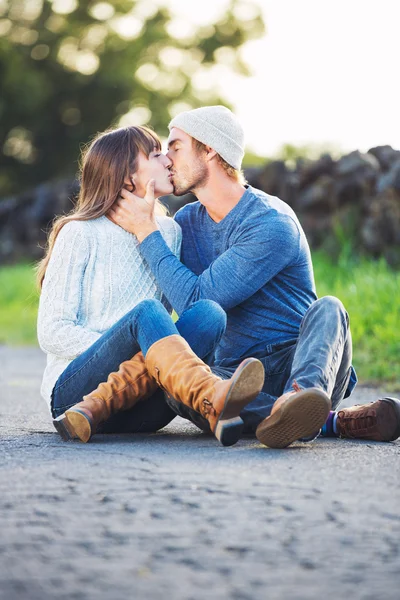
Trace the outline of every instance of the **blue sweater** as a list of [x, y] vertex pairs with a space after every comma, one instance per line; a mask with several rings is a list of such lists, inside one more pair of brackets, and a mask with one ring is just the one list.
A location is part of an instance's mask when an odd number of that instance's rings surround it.
[[152, 233], [140, 245], [141, 254], [146, 260], [165, 295], [178, 314], [195, 301], [202, 298], [214, 300], [227, 311], [227, 328], [215, 355], [216, 365], [224, 359], [240, 359], [247, 356], [262, 357], [271, 345], [298, 337], [301, 320], [311, 303], [317, 299], [309, 247], [305, 235], [293, 210], [279, 199], [249, 186], [238, 203], [219, 224], [213, 221], [202, 204], [197, 202], [186, 205], [176, 214], [175, 219], [182, 229], [182, 240], [181, 263], [170, 250], [159, 232]]

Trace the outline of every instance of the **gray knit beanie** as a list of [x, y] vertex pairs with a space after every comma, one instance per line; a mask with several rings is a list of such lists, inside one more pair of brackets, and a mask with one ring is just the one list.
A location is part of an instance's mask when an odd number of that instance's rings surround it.
[[230, 110], [223, 106], [208, 106], [183, 112], [174, 117], [169, 125], [169, 129], [176, 127], [182, 130], [192, 137], [215, 150], [227, 163], [236, 169], [240, 171], [242, 161], [244, 154], [244, 132], [238, 120]]

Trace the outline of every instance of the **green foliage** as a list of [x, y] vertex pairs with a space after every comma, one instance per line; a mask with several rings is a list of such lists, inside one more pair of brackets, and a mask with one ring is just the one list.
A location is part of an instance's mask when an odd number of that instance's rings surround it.
[[208, 87], [196, 87], [195, 80], [199, 74], [207, 74], [219, 63], [246, 75], [247, 68], [237, 51], [244, 42], [263, 34], [264, 26], [259, 9], [247, 3], [245, 12], [241, 0], [231, 0], [227, 10], [219, 21], [186, 33], [181, 29], [173, 31], [170, 11], [147, 0], [119, 0], [115, 2], [95, 2], [91, 0], [11, 0], [0, 3], [0, 75], [2, 86], [0, 101], [0, 145], [2, 169], [0, 177], [0, 195], [15, 192], [55, 177], [75, 175], [80, 145], [87, 142], [93, 134], [119, 122], [122, 116], [130, 112], [133, 123], [146, 122], [162, 135], [167, 133], [167, 124], [176, 111], [209, 103], [222, 103], [210, 75]]
[[354, 352], [354, 364], [361, 380], [376, 383], [384, 381], [392, 387], [400, 389], [400, 365], [399, 361], [400, 349], [400, 310], [399, 306], [400, 288], [400, 273], [392, 271], [383, 260], [375, 261], [355, 257], [347, 250], [335, 262], [321, 251], [313, 254], [316, 285], [319, 296], [330, 295], [337, 296], [343, 303], [349, 313]]
[[333, 262], [343, 269], [345, 269], [347, 264], [351, 264], [354, 256], [361, 258], [363, 251], [362, 244], [358, 242], [359, 237], [358, 224], [360, 220], [358, 213], [360, 209], [358, 206], [349, 205], [340, 211], [336, 212], [333, 216], [333, 221], [332, 234], [326, 236], [320, 247], [321, 250], [330, 257]]
[[[400, 389], [400, 366], [398, 358], [400, 354], [400, 310], [398, 300], [400, 296], [400, 273], [393, 273], [384, 261], [355, 260], [351, 255], [344, 253], [335, 263], [324, 252], [315, 252], [313, 257], [318, 296], [335, 295], [343, 302], [350, 316], [354, 350], [354, 364], [361, 382], [385, 384], [389, 388]], [[34, 286], [34, 274], [31, 265], [20, 265], [12, 267], [0, 267], [0, 343], [15, 344], [34, 344], [36, 340], [36, 320], [38, 296]]]
[[13, 345], [30, 344], [36, 344], [36, 324], [39, 295], [35, 287], [35, 277], [33, 268], [30, 265], [23, 264], [10, 267], [0, 267], [0, 344], [9, 344]]
[[249, 150], [246, 150], [245, 155], [243, 159], [243, 168], [254, 167], [258, 167], [265, 166], [269, 159], [263, 156], [261, 156]]
[[334, 158], [338, 158], [342, 153], [339, 147], [335, 146], [329, 143], [298, 145], [287, 143], [280, 148], [275, 157], [275, 158], [283, 161], [294, 167], [299, 159], [312, 160], [317, 160], [322, 155], [328, 153]]

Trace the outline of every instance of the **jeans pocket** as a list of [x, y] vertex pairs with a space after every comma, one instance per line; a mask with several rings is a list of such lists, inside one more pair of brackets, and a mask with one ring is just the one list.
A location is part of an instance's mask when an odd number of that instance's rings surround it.
[[266, 379], [290, 370], [296, 345], [297, 339], [292, 339], [281, 343], [273, 344], [267, 347], [267, 354], [262, 360], [265, 370]]

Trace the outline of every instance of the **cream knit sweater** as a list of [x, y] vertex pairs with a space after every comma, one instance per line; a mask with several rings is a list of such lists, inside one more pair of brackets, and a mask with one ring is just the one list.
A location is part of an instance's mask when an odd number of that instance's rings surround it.
[[[61, 230], [56, 240], [47, 269], [40, 298], [38, 320], [38, 339], [40, 347], [47, 355], [47, 365], [43, 377], [41, 393], [50, 406], [52, 389], [58, 378], [72, 360], [90, 347], [105, 332], [138, 303], [147, 298], [163, 299], [150, 270], [140, 255], [137, 238], [116, 225], [104, 216], [90, 221], [73, 221], [66, 224]], [[181, 230], [175, 221], [168, 217], [158, 217], [157, 221], [162, 235], [173, 253], [179, 258], [181, 241]]]

